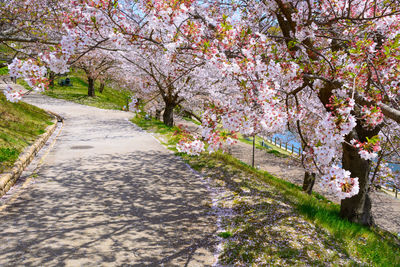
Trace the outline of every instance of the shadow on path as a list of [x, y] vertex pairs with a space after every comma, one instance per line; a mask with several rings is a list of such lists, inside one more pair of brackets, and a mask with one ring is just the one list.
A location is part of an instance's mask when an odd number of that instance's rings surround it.
[[44, 165], [38, 174], [35, 183], [1, 213], [0, 226], [2, 230], [0, 234], [0, 263], [3, 267], [20, 265], [31, 266], [55, 265], [60, 266], [97, 265], [123, 265], [142, 266], [166, 264], [168, 266], [204, 266], [212, 264], [215, 235], [213, 227], [214, 219], [206, 205], [208, 192], [198, 177], [188, 174], [188, 167], [171, 154], [158, 151], [142, 151], [142, 152], [122, 154], [109, 154], [76, 158], [56, 166]]

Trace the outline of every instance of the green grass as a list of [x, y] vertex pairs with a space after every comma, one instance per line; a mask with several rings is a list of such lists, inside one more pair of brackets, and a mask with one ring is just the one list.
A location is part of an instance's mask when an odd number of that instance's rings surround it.
[[[269, 186], [275, 189], [296, 212], [314, 224], [318, 229], [329, 234], [329, 238], [333, 240], [347, 256], [360, 260], [364, 265], [373, 266], [400, 266], [400, 241], [392, 234], [379, 229], [365, 227], [348, 221], [343, 219], [339, 216], [339, 205], [333, 203], [318, 194], [314, 193], [311, 196], [303, 192], [300, 187], [284, 180], [276, 177], [264, 171], [253, 168], [230, 155], [217, 152], [213, 154], [204, 153], [200, 156], [196, 157], [186, 155], [181, 153], [176, 153], [195, 169], [199, 171], [205, 168], [212, 170], [219, 166], [233, 170], [233, 173], [242, 172], [247, 177], [251, 177], [251, 185], [244, 185], [254, 190], [267, 191]], [[177, 129], [166, 127], [161, 121], [151, 120], [146, 121], [141, 117], [137, 117], [132, 121], [147, 130], [150, 130], [161, 134], [170, 141], [167, 142], [170, 146], [175, 144], [179, 141], [179, 137], [173, 134]], [[230, 256], [237, 252], [237, 256], [242, 260], [245, 258], [251, 263], [256, 254], [260, 252], [260, 247], [249, 246], [245, 248], [243, 244], [232, 245], [226, 249], [230, 249]], [[241, 230], [241, 235], [253, 240], [256, 228], [242, 218], [238, 218], [234, 225], [242, 225], [241, 227], [248, 230]], [[275, 257], [277, 255], [282, 258], [289, 257], [293, 258], [297, 257], [297, 252], [289, 248], [282, 249], [278, 252], [274, 252]], [[323, 265], [323, 263], [316, 261], [310, 263], [313, 265]], [[265, 247], [262, 250], [264, 254], [269, 249]], [[228, 238], [227, 234], [221, 233], [219, 235]], [[218, 175], [223, 176], [224, 172]], [[335, 260], [338, 256], [334, 256]]]
[[179, 128], [175, 126], [171, 127], [166, 125], [162, 122], [156, 119], [152, 118], [146, 119], [144, 118], [144, 114], [137, 114], [131, 121], [140, 127], [144, 130], [151, 130], [157, 133], [164, 134], [172, 134]]
[[[15, 53], [15, 51], [14, 50], [3, 43], [0, 43], [0, 58], [13, 58]], [[4, 68], [0, 68], [0, 76], [3, 75], [8, 75], [9, 73], [8, 67], [2, 67]], [[7, 63], [7, 61], [4, 61], [0, 60], [0, 63]]]
[[191, 122], [197, 125], [201, 125], [201, 122], [200, 122], [195, 119], [183, 116], [182, 118], [187, 121]]
[[173, 145], [177, 143], [178, 139], [173, 137], [175, 137], [175, 132], [180, 130], [179, 129], [179, 128], [175, 126], [170, 127], [166, 125], [162, 122], [158, 120], [153, 118], [145, 119], [144, 115], [142, 114], [136, 114], [136, 116], [135, 117], [131, 119], [131, 121], [143, 129], [143, 130], [150, 131], [161, 134], [165, 136], [170, 140], [170, 144]]
[[4, 162], [8, 161], [15, 162], [17, 159], [19, 154], [17, 150], [13, 148], [2, 148], [4, 147], [0, 148], [0, 162]]
[[[56, 78], [54, 87], [47, 90], [44, 94], [51, 97], [62, 99], [85, 105], [93, 106], [104, 109], [114, 109], [121, 110], [127, 103], [127, 99], [131, 97], [131, 92], [127, 90], [120, 90], [112, 89], [111, 87], [105, 86], [104, 90], [101, 94], [98, 90], [99, 86], [98, 82], [95, 83], [96, 95], [95, 97], [88, 97], [88, 85], [85, 77], [82, 72], [77, 71], [71, 72], [68, 76], [72, 82], [73, 86], [62, 86], [58, 85], [58, 80], [67, 78], [63, 77]], [[24, 81], [20, 80], [18, 82], [26, 88], [29, 89]]]
[[3, 75], [8, 75], [9, 72], [7, 67], [2, 67], [4, 68], [0, 68], [0, 76]]
[[227, 231], [223, 232], [221, 232], [217, 234], [218, 236], [224, 238], [228, 238], [232, 236], [232, 233], [231, 233]]
[[135, 117], [131, 119], [131, 121], [143, 129], [143, 130], [150, 131], [163, 135], [167, 140], [164, 144], [164, 145], [168, 146], [176, 152], [177, 152], [175, 145], [179, 142], [180, 138], [179, 134], [180, 130], [179, 128], [175, 126], [171, 127], [166, 125], [162, 122], [158, 120], [153, 118], [147, 119], [145, 119], [144, 114], [136, 114], [136, 116]]
[[43, 133], [48, 125], [52, 124], [50, 116], [42, 110], [33, 106], [22, 102], [14, 103], [8, 102], [3, 94], [0, 92], [0, 173], [12, 166], [17, 159], [19, 155], [26, 147], [34, 142], [38, 136]]

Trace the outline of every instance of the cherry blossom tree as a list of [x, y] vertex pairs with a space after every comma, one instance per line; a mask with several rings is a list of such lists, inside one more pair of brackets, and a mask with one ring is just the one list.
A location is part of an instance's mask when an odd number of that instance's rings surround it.
[[157, 101], [162, 99], [164, 108], [163, 117], [163, 122], [169, 126], [173, 126], [173, 115], [174, 109], [179, 105], [188, 105], [193, 99], [200, 90], [195, 82], [191, 74], [196, 68], [201, 67], [201, 62], [193, 61], [192, 57], [176, 53], [171, 54], [166, 52], [161, 48], [157, 46], [153, 47], [148, 47], [127, 53], [123, 55], [127, 62], [131, 64], [131, 69], [140, 80], [140, 84], [138, 88], [137, 96], [147, 102]]
[[[40, 64], [36, 60], [46, 47], [57, 45], [62, 36], [58, 33], [62, 22], [53, 15], [54, 13], [47, 12], [56, 5], [56, 1], [2, 1], [0, 4], [0, 42], [1, 49], [0, 56], [3, 63], [0, 64], [1, 67], [11, 64], [10, 71], [10, 75], [15, 77], [24, 76], [29, 85], [40, 90], [46, 83], [43, 77], [46, 73], [46, 69]], [[14, 101], [18, 101], [21, 97], [20, 93], [9, 89], [4, 92], [8, 98]], [[20, 72], [12, 69], [13, 65], [22, 69]], [[27, 59], [24, 63], [20, 59]], [[48, 27], [45, 26], [48, 21]]]
[[34, 1], [30, 0], [12, 0], [1, 2], [0, 15], [1, 19], [0, 26], [0, 43], [15, 51], [6, 61], [10, 70], [10, 75], [16, 77], [23, 77], [30, 87], [34, 90], [43, 90], [49, 85], [46, 77], [47, 69], [56, 74], [68, 72], [71, 61], [71, 57], [75, 55], [74, 60], [78, 60], [82, 56], [95, 49], [109, 49], [118, 45], [118, 37], [115, 33], [115, 28], [110, 26], [113, 13], [116, 9], [115, 1], [65, 0], [61, 1], [47, 0]]
[[81, 69], [85, 72], [87, 78], [88, 84], [88, 96], [93, 97], [95, 96], [95, 82], [99, 79], [103, 79], [102, 76], [105, 76], [107, 72], [116, 67], [117, 62], [112, 55], [101, 50], [92, 50], [81, 57], [72, 65], [75, 67]]
[[[307, 171], [320, 174], [323, 183], [341, 198], [341, 216], [369, 226], [373, 223], [370, 211], [371, 204], [369, 194], [372, 163], [382, 149], [384, 129], [400, 122], [399, 101], [399, 48], [399, 8], [394, 1], [277, 1], [242, 1], [236, 6], [243, 9], [240, 23], [224, 18], [215, 24], [216, 36], [208, 45], [218, 51], [207, 54], [215, 58], [215, 65], [237, 82], [240, 93], [231, 97], [225, 96], [224, 102], [218, 99], [219, 106], [210, 111], [212, 122], [204, 124], [208, 136], [218, 131], [216, 127], [221, 121], [227, 129], [250, 133], [263, 132], [273, 132], [279, 129], [289, 129], [297, 132], [304, 146], [303, 162]], [[391, 141], [389, 146], [396, 151], [397, 146]], [[396, 130], [389, 139], [399, 135]]]
[[[192, 17], [188, 12], [184, 1], [171, 2], [157, 1], [152, 2], [144, 1], [141, 6], [142, 12], [146, 14], [142, 25], [138, 26], [140, 33], [136, 32], [123, 31], [127, 41], [122, 46], [121, 56], [125, 59], [126, 65], [125, 69], [131, 72], [130, 76], [140, 83], [137, 87], [137, 97], [158, 111], [162, 102], [163, 109], [163, 120], [166, 125], [172, 126], [174, 109], [179, 106], [192, 113], [192, 108], [201, 105], [201, 96], [207, 93], [204, 82], [197, 79], [196, 71], [204, 65], [205, 59], [198, 54], [194, 52], [195, 48], [184, 29], [190, 26], [191, 22], [188, 18]], [[136, 5], [132, 12], [132, 16], [137, 20]], [[137, 23], [133, 20], [132, 24]]]

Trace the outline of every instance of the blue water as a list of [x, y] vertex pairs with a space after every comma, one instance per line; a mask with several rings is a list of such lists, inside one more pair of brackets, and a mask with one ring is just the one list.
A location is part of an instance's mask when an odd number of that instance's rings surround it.
[[395, 171], [400, 171], [400, 164], [396, 164], [390, 163], [389, 165], [392, 170]]
[[288, 132], [284, 134], [276, 134], [273, 136], [273, 140], [276, 138], [280, 139], [282, 142], [283, 147], [285, 143], [288, 143], [288, 148], [291, 148], [292, 144], [294, 147], [296, 152], [297, 151], [301, 148], [301, 145], [297, 138], [293, 133], [289, 132]]
[[[300, 148], [301, 148], [300, 142], [294, 134], [290, 132], [285, 132], [287, 133], [279, 134], [275, 134], [273, 137], [273, 141], [276, 138], [280, 139], [282, 142], [283, 147], [285, 143], [288, 143], [288, 148], [290, 149], [293, 144], [294, 147], [296, 152]], [[400, 164], [389, 164], [389, 167], [394, 171], [400, 171]]]

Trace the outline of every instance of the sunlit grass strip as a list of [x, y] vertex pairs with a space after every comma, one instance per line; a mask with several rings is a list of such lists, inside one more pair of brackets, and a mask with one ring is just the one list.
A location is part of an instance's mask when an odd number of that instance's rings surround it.
[[[127, 104], [128, 99], [130, 99], [132, 92], [125, 90], [120, 90], [114, 89], [108, 86], [105, 87], [102, 93], [98, 92], [99, 83], [95, 83], [96, 93], [96, 97], [88, 97], [88, 85], [86, 79], [82, 73], [83, 72], [75, 71], [77, 72], [72, 72], [66, 77], [69, 77], [72, 83], [72, 86], [62, 86], [58, 85], [58, 79], [65, 79], [65, 77], [56, 78], [53, 88], [50, 88], [43, 93], [46, 95], [55, 98], [62, 99], [85, 105], [92, 106], [104, 109], [111, 109], [122, 110]], [[22, 80], [18, 80], [18, 83], [29, 89], [26, 83]]]
[[[228, 154], [218, 152], [211, 154], [203, 153], [201, 157], [208, 157], [211, 161], [218, 160], [225, 164], [245, 172], [250, 176], [278, 189], [282, 194], [293, 206], [302, 215], [317, 226], [328, 231], [333, 237], [342, 247], [348, 255], [359, 259], [370, 266], [400, 266], [400, 242], [394, 235], [378, 229], [365, 227], [340, 218], [339, 213], [340, 206], [315, 193], [311, 195], [305, 194], [300, 187], [296, 185], [274, 176], [265, 171], [254, 168]], [[176, 127], [167, 127], [161, 122], [155, 119], [145, 120], [143, 117], [139, 116], [131, 120], [145, 130], [150, 130], [158, 133], [169, 139], [168, 144], [171, 145], [176, 144], [179, 140], [179, 135], [174, 135], [177, 129]], [[190, 164], [191, 156], [179, 153], [176, 153]], [[212, 165], [206, 166], [212, 168]]]
[[50, 115], [38, 108], [23, 102], [13, 103], [6, 100], [4, 95], [0, 92], [0, 169], [0, 173], [12, 166], [18, 158], [19, 154], [28, 146], [33, 143], [40, 134], [44, 133], [47, 126], [52, 124]]

